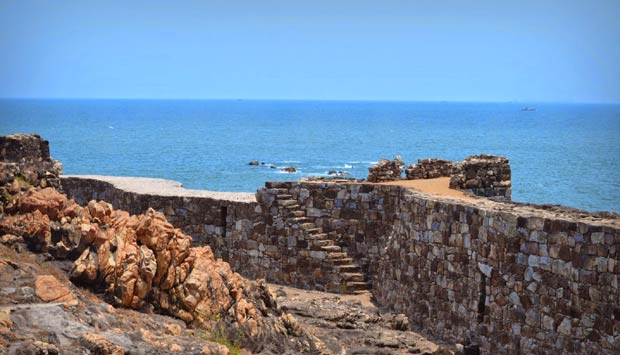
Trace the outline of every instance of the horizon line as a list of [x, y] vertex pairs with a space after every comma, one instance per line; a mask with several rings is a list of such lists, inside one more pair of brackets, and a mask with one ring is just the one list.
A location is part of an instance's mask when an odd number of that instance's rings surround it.
[[133, 97], [129, 98], [115, 97], [0, 97], [0, 101], [15, 100], [21, 100], [25, 101], [30, 100], [61, 101], [163, 101], [287, 101], [310, 102], [378, 102], [411, 103], [503, 103], [526, 104], [590, 104], [613, 105], [620, 104], [620, 101], [558, 101], [552, 100], [546, 101], [502, 100], [427, 100], [405, 99], [337, 99], [301, 98], [147, 98]]

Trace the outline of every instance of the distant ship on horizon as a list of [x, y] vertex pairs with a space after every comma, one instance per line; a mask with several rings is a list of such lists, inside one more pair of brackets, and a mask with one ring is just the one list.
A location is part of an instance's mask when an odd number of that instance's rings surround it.
[[521, 111], [536, 111], [536, 108], [530, 107], [529, 107], [525, 106], [527, 107], [523, 107], [522, 106]]

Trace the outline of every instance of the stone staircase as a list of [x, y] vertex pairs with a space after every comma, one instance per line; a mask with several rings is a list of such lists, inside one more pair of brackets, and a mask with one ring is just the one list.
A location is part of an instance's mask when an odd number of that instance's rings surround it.
[[331, 273], [336, 282], [331, 282], [326, 284], [326, 290], [332, 292], [351, 294], [367, 293], [370, 288], [369, 284], [365, 281], [364, 275], [361, 270], [341, 247], [335, 244], [334, 240], [311, 220], [307, 217], [305, 212], [294, 197], [289, 194], [287, 189], [278, 189], [275, 201], [279, 209], [284, 209], [287, 213], [283, 213], [286, 225], [292, 229], [296, 229], [301, 230], [305, 243], [298, 241], [296, 246], [300, 249], [304, 247], [309, 251], [309, 255], [322, 260], [321, 265], [321, 269], [327, 273]]

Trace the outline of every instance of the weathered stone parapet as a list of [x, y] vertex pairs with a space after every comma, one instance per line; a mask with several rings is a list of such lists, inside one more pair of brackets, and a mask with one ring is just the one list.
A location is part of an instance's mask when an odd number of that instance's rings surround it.
[[360, 266], [372, 285], [372, 291], [379, 304], [407, 314], [416, 327], [451, 342], [472, 342], [480, 345], [485, 352], [506, 354], [563, 351], [567, 353], [610, 353], [620, 340], [620, 319], [607, 320], [605, 313], [617, 308], [620, 277], [620, 218], [613, 214], [591, 214], [565, 208], [505, 203], [483, 200], [474, 203], [457, 201], [428, 195], [397, 186], [324, 182], [271, 183], [264, 199], [274, 201], [266, 196], [286, 192], [304, 210], [304, 214]]
[[567, 211], [550, 211], [536, 207], [491, 202], [471, 204], [433, 198], [401, 188], [391, 232], [377, 242], [382, 253], [377, 272], [373, 276], [373, 293], [379, 303], [405, 313], [421, 328], [448, 341], [461, 342], [468, 340], [481, 345], [485, 353], [501, 354], [562, 352], [574, 354], [590, 354], [611, 353], [620, 347], [620, 318], [612, 313], [619, 312], [620, 252], [620, 220]]
[[374, 166], [369, 168], [369, 172], [368, 179], [369, 182], [381, 182], [401, 180], [402, 176], [402, 168], [404, 165], [404, 163], [400, 157], [396, 156], [393, 160], [383, 159]]
[[[210, 245], [216, 257], [229, 261], [231, 257], [230, 251], [238, 248], [237, 241], [249, 238], [245, 234], [251, 234], [255, 216], [256, 201], [253, 194], [245, 193], [220, 193], [216, 192], [184, 189], [179, 183], [167, 180], [143, 178], [98, 176], [62, 176], [62, 184], [67, 195], [83, 205], [92, 200], [103, 200], [109, 202], [116, 208], [126, 210], [132, 214], [140, 214], [151, 208], [163, 213], [173, 225], [192, 237], [196, 244]], [[238, 227], [242, 225], [251, 227], [244, 229]]]
[[23, 184], [44, 187], [53, 187], [60, 190], [60, 182], [59, 177], [62, 172], [62, 164], [58, 161], [50, 158], [49, 142], [37, 135], [13, 134], [14, 135], [0, 136], [0, 185], [12, 182], [16, 179]]
[[405, 170], [406, 174], [406, 178], [411, 180], [418, 179], [429, 179], [441, 177], [447, 177], [451, 176], [453, 169], [453, 163], [449, 160], [434, 158], [429, 158], [427, 159], [418, 159], [417, 164], [412, 164]]
[[507, 158], [489, 155], [476, 155], [466, 158], [464, 161], [455, 163], [450, 182], [450, 188], [468, 191], [477, 196], [489, 197], [498, 200], [511, 201], [511, 171], [509, 161]]

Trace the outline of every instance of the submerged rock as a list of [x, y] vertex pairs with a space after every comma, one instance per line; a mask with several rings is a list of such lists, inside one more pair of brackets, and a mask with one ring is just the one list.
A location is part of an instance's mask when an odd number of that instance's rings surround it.
[[292, 173], [298, 172], [296, 171], [298, 170], [294, 167], [287, 167], [280, 169], [285, 172]]

